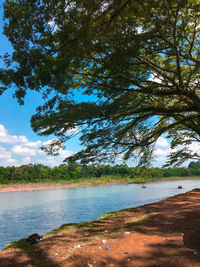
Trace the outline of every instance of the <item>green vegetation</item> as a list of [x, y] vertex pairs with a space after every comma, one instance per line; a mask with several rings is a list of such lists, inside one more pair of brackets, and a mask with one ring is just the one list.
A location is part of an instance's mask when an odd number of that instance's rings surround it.
[[27, 91], [32, 90], [38, 91], [44, 96], [45, 104], [37, 108], [37, 112], [31, 119], [32, 128], [36, 133], [46, 136], [53, 134], [58, 138], [43, 148], [50, 154], [56, 154], [58, 149], [68, 140], [78, 133], [84, 148], [70, 158], [79, 161], [83, 164], [103, 160], [113, 160], [119, 153], [125, 160], [137, 156], [141, 159], [140, 163], [147, 166], [148, 162], [152, 159], [152, 153], [159, 137], [163, 135], [168, 139], [174, 149], [169, 160], [169, 166], [179, 164], [190, 158], [198, 159], [200, 155], [189, 149], [191, 142], [200, 142], [200, 104], [199, 81], [200, 55], [200, 15], [199, 11], [200, 5], [199, 0], [152, 0], [112, 1], [76, 0], [72, 1], [52, 0], [35, 1], [23, 0], [12, 1], [4, 0], [4, 16], [5, 20], [4, 33], [12, 45], [12, 53], [4, 55], [5, 68], [0, 68], [0, 95], [9, 88], [13, 88], [17, 99], [22, 105]]
[[53, 230], [45, 235], [43, 238], [44, 239], [50, 236], [65, 232], [69, 230], [70, 229], [85, 229], [93, 227], [94, 223], [94, 221], [86, 221], [88, 222], [77, 223], [73, 223], [65, 224], [61, 225], [58, 229]]
[[[104, 165], [97, 166], [89, 165], [80, 165], [71, 162], [67, 165], [61, 165], [57, 167], [50, 168], [50, 167], [39, 164], [32, 165], [32, 164], [27, 165], [23, 165], [19, 167], [0, 167], [0, 184], [30, 183], [36, 183], [40, 182], [45, 183], [54, 183], [62, 185], [63, 184], [95, 184], [112, 182], [121, 183], [125, 182], [136, 183], [147, 182], [152, 180], [166, 178], [171, 177], [176, 178], [194, 176], [200, 176], [200, 168], [193, 166], [194, 164], [190, 162], [189, 168], [148, 168], [131, 167], [127, 167], [127, 165], [118, 165], [114, 166]], [[191, 166], [194, 168], [190, 168]]]
[[[41, 255], [41, 251], [35, 246], [34, 246], [29, 242], [27, 242], [27, 239], [21, 239], [21, 240], [7, 244], [4, 249], [7, 250], [5, 249], [17, 248], [21, 249], [30, 260], [35, 263], [34, 266], [43, 267], [58, 267], [60, 266], [55, 263], [53, 263], [49, 261], [46, 261], [44, 266], [44, 262], [42, 263], [40, 263], [36, 260], [38, 259], [38, 255]], [[46, 255], [43, 255], [43, 259], [45, 259]]]
[[[138, 207], [134, 208], [129, 208], [121, 210], [103, 214], [99, 217], [97, 221], [88, 221], [80, 223], [74, 223], [64, 224], [57, 229], [51, 231], [44, 236], [43, 239], [59, 235], [66, 234], [73, 237], [73, 233], [70, 233], [74, 231], [74, 235], [77, 231], [89, 231], [97, 226], [99, 220], [104, 220], [118, 218], [116, 217], [122, 218], [126, 218], [126, 217], [129, 213], [137, 211]], [[125, 230], [131, 228], [136, 225], [145, 221], [148, 221], [158, 214], [157, 212], [153, 212], [142, 216], [134, 218], [128, 221], [123, 225], [110, 229], [105, 233], [103, 232], [95, 233], [92, 238], [98, 238], [98, 236], [107, 236], [111, 234], [115, 233], [121, 230]], [[4, 248], [4, 250], [12, 248], [21, 248], [28, 256], [32, 258], [33, 257], [38, 253], [37, 249], [28, 242], [27, 243], [27, 239], [21, 239], [21, 240], [9, 243]]]
[[143, 217], [135, 218], [127, 222], [125, 226], [127, 228], [131, 228], [136, 225], [143, 222], [147, 221], [151, 221], [149, 220], [153, 219], [154, 216], [158, 216], [156, 215], [159, 213], [153, 212], [148, 214], [141, 216]]
[[97, 219], [100, 220], [105, 219], [103, 220], [114, 218], [118, 216], [124, 215], [129, 212], [132, 212], [137, 210], [137, 208], [129, 208], [121, 210], [108, 213], [106, 213], [102, 215]]
[[37, 255], [36, 251], [34, 249], [33, 251], [33, 246], [29, 243], [31, 242], [27, 242], [27, 239], [21, 239], [21, 240], [13, 242], [7, 244], [4, 249], [16, 248], [20, 248], [23, 249], [26, 254], [29, 255], [33, 256], [33, 257]]

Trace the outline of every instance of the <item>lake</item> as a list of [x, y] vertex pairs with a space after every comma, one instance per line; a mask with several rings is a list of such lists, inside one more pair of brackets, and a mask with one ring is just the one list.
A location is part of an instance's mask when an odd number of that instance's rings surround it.
[[[95, 220], [104, 213], [141, 205], [158, 201], [167, 197], [171, 196], [191, 190], [195, 188], [200, 188], [200, 179], [196, 179], [192, 180], [171, 181], [147, 183], [145, 189], [138, 184], [103, 186], [67, 189], [62, 189], [39, 191], [13, 192], [0, 193], [0, 250], [8, 243], [20, 239], [25, 238], [36, 232], [42, 235], [66, 223], [81, 222], [91, 220]], [[184, 189], [177, 189], [178, 185], [182, 185]]]

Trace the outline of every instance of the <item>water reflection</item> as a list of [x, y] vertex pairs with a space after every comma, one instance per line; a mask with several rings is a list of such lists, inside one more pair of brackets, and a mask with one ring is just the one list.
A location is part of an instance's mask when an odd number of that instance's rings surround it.
[[[187, 191], [195, 188], [200, 187], [200, 180], [191, 180], [151, 183], [147, 184], [145, 189], [141, 188], [141, 185], [132, 184], [126, 185], [104, 186], [83, 188], [71, 189], [62, 189], [43, 191], [15, 192], [0, 193], [0, 249], [9, 242], [23, 238], [24, 238], [35, 232], [37, 232], [42, 235], [49, 231], [56, 228], [65, 223], [78, 222], [97, 219], [103, 213], [131, 207], [133, 207], [157, 201], [173, 195]], [[184, 187], [180, 190], [177, 188], [180, 184]]]

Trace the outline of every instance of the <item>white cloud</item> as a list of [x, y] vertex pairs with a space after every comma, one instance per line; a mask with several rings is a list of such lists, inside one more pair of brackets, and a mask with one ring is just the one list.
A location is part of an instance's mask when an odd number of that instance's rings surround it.
[[7, 132], [7, 131], [3, 125], [1, 123], [0, 125], [0, 132]]
[[68, 157], [74, 154], [74, 152], [69, 150], [61, 150], [60, 152], [59, 150], [59, 155], [64, 158]]
[[39, 149], [37, 151], [37, 155], [43, 156], [47, 155], [46, 154], [43, 150]]
[[[72, 151], [59, 149], [59, 155], [55, 157], [53, 156], [47, 156], [45, 152], [40, 150], [39, 147], [46, 144], [50, 144], [52, 141], [56, 141], [57, 139], [48, 140], [42, 143], [41, 140], [33, 141], [29, 140], [26, 136], [22, 135], [10, 135], [4, 125], [0, 124], [0, 143], [2, 143], [2, 146], [0, 146], [0, 166], [19, 166], [24, 164], [35, 163], [41, 163], [45, 165], [54, 166], [60, 165], [66, 157], [71, 156], [74, 152]], [[71, 134], [73, 131], [77, 131], [77, 128], [73, 128]]]
[[158, 156], [163, 155], [165, 155], [166, 156], [170, 154], [171, 151], [172, 150], [168, 149], [163, 150], [165, 149], [156, 148], [154, 152], [154, 155], [160, 155]]
[[160, 77], [158, 77], [154, 72], [151, 77], [150, 79], [149, 77], [149, 81], [151, 81], [155, 82], [159, 84], [161, 84], [163, 79]]
[[4, 126], [0, 124], [0, 143], [8, 143], [13, 144], [18, 142], [18, 137], [15, 135], [9, 135], [7, 131]]
[[123, 161], [124, 163], [124, 153], [123, 155], [122, 153], [118, 155], [117, 160], [119, 161]]
[[20, 165], [17, 159], [11, 158], [5, 159], [1, 159], [0, 157], [0, 166], [6, 167], [9, 166], [20, 166]]
[[18, 161], [19, 160], [17, 160], [13, 158], [9, 158], [11, 159], [7, 159], [5, 163], [4, 162], [5, 166], [19, 166], [20, 165]]
[[78, 132], [78, 128], [76, 125], [76, 127], [69, 129], [68, 129], [66, 133], [69, 134], [77, 134]]
[[134, 153], [136, 157], [138, 156], [142, 156], [143, 154], [139, 148], [137, 149], [135, 149]]
[[41, 141], [40, 140], [33, 142], [29, 141], [26, 136], [18, 135], [20, 136], [14, 135], [9, 135], [7, 130], [1, 123], [0, 125], [0, 143], [16, 144], [19, 143], [24, 145], [22, 146], [29, 147], [37, 147], [41, 145]]
[[194, 142], [192, 143], [187, 147], [191, 150], [193, 151], [191, 152], [194, 152], [195, 154], [195, 152], [199, 154], [200, 148], [200, 143]]
[[49, 140], [48, 140], [42, 143], [43, 146], [51, 144], [53, 139]]
[[165, 138], [163, 137], [159, 137], [157, 140], [156, 145], [159, 146], [164, 147], [168, 147], [169, 145], [169, 144]]
[[22, 164], [25, 165], [30, 163], [31, 161], [30, 157], [26, 157], [22, 159]]
[[35, 156], [36, 154], [36, 150], [34, 149], [30, 149], [30, 148], [19, 145], [14, 145], [16, 146], [13, 146], [11, 150], [14, 154], [26, 156]]
[[2, 159], [6, 159], [11, 158], [11, 154], [8, 150], [7, 152], [6, 149], [2, 147], [0, 147], [0, 158]]
[[47, 157], [46, 159], [42, 159], [37, 161], [37, 163], [45, 165], [51, 166], [51, 167], [60, 165], [62, 162], [63, 161], [59, 161], [54, 157]]
[[41, 146], [41, 142], [42, 143], [39, 139], [38, 141], [32, 142], [30, 142], [30, 141], [23, 144], [24, 146], [31, 147], [37, 147]]
[[26, 136], [19, 136], [19, 141], [22, 143], [28, 142], [28, 140]]

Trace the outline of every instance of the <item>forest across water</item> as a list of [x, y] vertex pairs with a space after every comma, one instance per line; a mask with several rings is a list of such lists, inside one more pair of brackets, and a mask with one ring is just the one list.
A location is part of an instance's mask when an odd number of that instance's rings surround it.
[[192, 177], [200, 175], [200, 162], [191, 162], [188, 167], [174, 168], [159, 168], [129, 167], [125, 164], [112, 166], [108, 165], [101, 165], [97, 166], [93, 165], [79, 165], [74, 162], [71, 162], [66, 165], [64, 164], [52, 168], [48, 166], [37, 164], [33, 165], [33, 164], [24, 165], [17, 167], [14, 166], [10, 167], [0, 167], [0, 184], [24, 183], [47, 182], [58, 182], [63, 181], [68, 183], [85, 182], [107, 182], [116, 181], [139, 182], [165, 178], [176, 177]]

